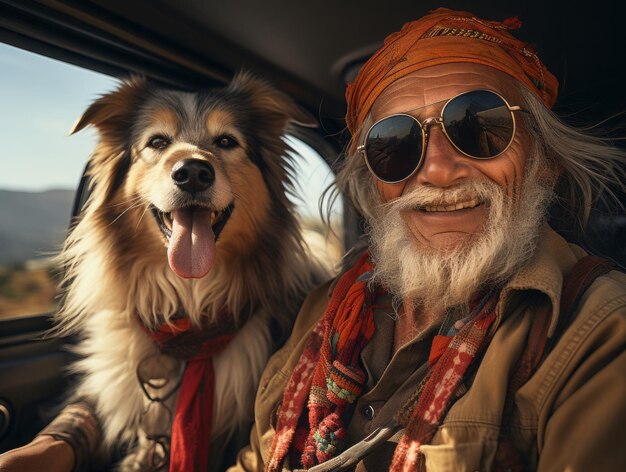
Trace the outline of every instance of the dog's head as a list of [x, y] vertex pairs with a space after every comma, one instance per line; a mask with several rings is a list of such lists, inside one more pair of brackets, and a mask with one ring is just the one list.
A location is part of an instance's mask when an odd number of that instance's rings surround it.
[[249, 250], [248, 240], [269, 224], [272, 205], [287, 210], [292, 206], [285, 197], [289, 186], [290, 163], [286, 159], [287, 146], [281, 138], [291, 123], [314, 127], [314, 119], [285, 96], [264, 82], [245, 74], [239, 74], [227, 88], [191, 93], [161, 89], [137, 78], [124, 82], [119, 88], [95, 101], [78, 121], [71, 133], [90, 125], [96, 126], [101, 140], [89, 163], [89, 174], [92, 180], [92, 192], [86, 212], [99, 212], [102, 225], [114, 226], [120, 248], [130, 245], [155, 257], [164, 256], [163, 243], [167, 248], [167, 259], [172, 270], [183, 278], [200, 278], [207, 274], [215, 264], [217, 239], [233, 253]]

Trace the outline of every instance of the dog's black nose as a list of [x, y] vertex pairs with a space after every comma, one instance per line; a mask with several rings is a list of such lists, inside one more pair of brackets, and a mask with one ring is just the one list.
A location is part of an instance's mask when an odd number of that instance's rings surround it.
[[175, 163], [172, 168], [171, 177], [176, 185], [182, 190], [194, 194], [205, 190], [212, 185], [215, 179], [215, 172], [213, 168], [208, 162], [197, 159], [184, 159]]

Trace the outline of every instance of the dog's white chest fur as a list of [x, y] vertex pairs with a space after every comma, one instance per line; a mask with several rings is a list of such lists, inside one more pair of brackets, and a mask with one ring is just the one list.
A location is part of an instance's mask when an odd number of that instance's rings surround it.
[[[137, 368], [144, 359], [157, 355], [159, 351], [154, 343], [139, 326], [133, 317], [102, 311], [92, 316], [86, 331], [89, 335], [79, 344], [79, 352], [86, 357], [75, 366], [83, 375], [83, 380], [77, 391], [77, 395], [96, 399], [96, 408], [103, 427], [105, 446], [110, 446], [120, 440], [130, 442], [139, 436], [139, 446], [126, 457], [121, 465], [122, 470], [132, 470], [140, 463], [149, 460], [149, 449], [153, 444], [145, 438], [141, 425], [163, 424], [163, 417], [146, 396], [139, 383]], [[224, 350], [213, 359], [215, 376], [212, 435], [219, 436], [228, 435], [248, 421], [258, 380], [271, 351], [272, 344], [269, 327], [269, 316], [261, 312], [253, 314], [250, 320], [243, 326]], [[165, 401], [164, 406], [173, 414], [176, 407], [177, 391]], [[167, 437], [170, 433], [171, 422], [162, 433]]]

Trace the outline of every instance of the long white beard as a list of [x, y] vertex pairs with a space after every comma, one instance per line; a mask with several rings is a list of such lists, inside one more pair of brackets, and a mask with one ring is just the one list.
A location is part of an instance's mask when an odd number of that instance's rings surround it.
[[[420, 186], [411, 192], [389, 203], [379, 205], [375, 210], [376, 216], [370, 223], [370, 250], [375, 266], [373, 282], [379, 283], [394, 295], [426, 307], [431, 310], [443, 310], [464, 305], [482, 288], [504, 283], [529, 260], [537, 248], [541, 225], [544, 220], [549, 202], [553, 195], [552, 186], [538, 179], [538, 168], [540, 159], [531, 159], [520, 193], [509, 198], [498, 184], [488, 180], [467, 182], [454, 188], [439, 189]], [[488, 205], [489, 213], [482, 231], [463, 244], [453, 249], [437, 250], [419, 243], [410, 233], [400, 213], [418, 206], [466, 201], [474, 197]]]

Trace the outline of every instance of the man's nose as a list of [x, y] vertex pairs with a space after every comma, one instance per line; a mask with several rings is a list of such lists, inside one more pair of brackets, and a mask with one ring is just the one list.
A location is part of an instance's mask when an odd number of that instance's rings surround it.
[[440, 125], [429, 125], [425, 154], [421, 165], [416, 175], [419, 184], [440, 187], [447, 187], [453, 185], [458, 181], [468, 178], [470, 174], [471, 168], [466, 157], [461, 154], [449, 141], [445, 135]]

